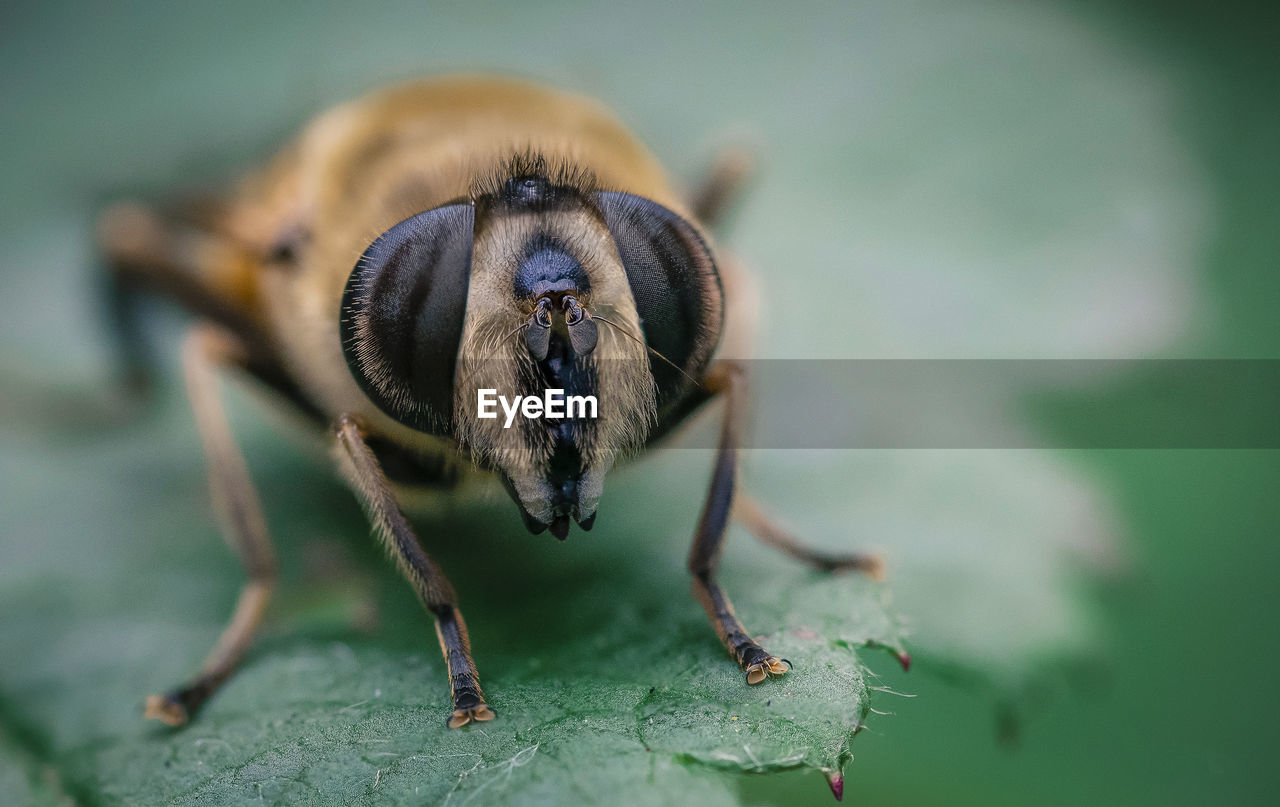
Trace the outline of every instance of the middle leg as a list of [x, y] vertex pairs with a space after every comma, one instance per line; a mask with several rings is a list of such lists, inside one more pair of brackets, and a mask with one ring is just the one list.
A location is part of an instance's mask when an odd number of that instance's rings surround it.
[[244, 367], [245, 350], [239, 341], [215, 326], [196, 326], [183, 344], [183, 367], [188, 394], [207, 459], [210, 491], [224, 535], [243, 563], [246, 577], [234, 614], [198, 674], [186, 683], [162, 695], [153, 695], [147, 698], [145, 716], [176, 727], [185, 724], [229, 677], [247, 650], [269, 602], [275, 584], [277, 562], [260, 503], [243, 456], [233, 437], [217, 389], [216, 370], [226, 367]]

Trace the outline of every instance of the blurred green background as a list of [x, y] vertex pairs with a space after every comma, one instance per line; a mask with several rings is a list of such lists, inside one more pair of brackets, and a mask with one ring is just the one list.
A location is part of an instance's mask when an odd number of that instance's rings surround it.
[[[679, 177], [695, 178], [720, 144], [749, 142], [761, 156], [763, 172], [722, 240], [758, 269], [767, 298], [760, 352], [771, 357], [1276, 358], [1280, 348], [1280, 68], [1275, 25], [1257, 4], [1063, 2], [939, 2], [756, 4], [397, 4], [222, 5], [9, 3], [0, 12], [0, 97], [5, 168], [0, 184], [0, 379], [7, 403], [105, 380], [103, 332], [92, 320], [90, 225], [100, 201], [113, 195], [209, 186], [262, 155], [318, 109], [388, 80], [438, 72], [494, 68], [588, 92], [615, 108]], [[1070, 579], [1075, 610], [1044, 642], [1068, 644], [1063, 672], [993, 685], [945, 663], [949, 650], [919, 583], [923, 549], [857, 521], [851, 533], [902, 557], [892, 583], [923, 662], [908, 675], [869, 660], [887, 687], [910, 694], [854, 742], [846, 799], [867, 804], [1115, 804], [1268, 803], [1274, 798], [1280, 715], [1272, 683], [1280, 646], [1273, 620], [1280, 555], [1280, 453], [1261, 450], [1073, 450], [1041, 458], [1070, 477], [1063, 496], [1082, 497], [1102, 525], [1080, 541], [1098, 562]], [[50, 615], [65, 601], [84, 611], [133, 596], [180, 624], [186, 614], [162, 594], [190, 578], [165, 578], [186, 563], [217, 564], [207, 601], [222, 602], [235, 587], [235, 567], [204, 524], [188, 543], [103, 543], [98, 537], [158, 501], [115, 499], [135, 474], [178, 513], [202, 512], [201, 463], [179, 400], [111, 442], [5, 411], [1, 434], [0, 733], [5, 803], [47, 797], [54, 770], [75, 798], [91, 801], [98, 772], [76, 751], [79, 726], [121, 725], [159, 674], [121, 678], [131, 661], [153, 662], [135, 626], [122, 623], [110, 662], [71, 670], [40, 654], [43, 633], [75, 626], [23, 611], [31, 602]], [[257, 423], [244, 442], [265, 492], [296, 497], [285, 514], [323, 506], [336, 489]], [[831, 798], [816, 776], [741, 777], [734, 790], [747, 803], [825, 803]], [[922, 473], [907, 460], [861, 455], [856, 478], [834, 480], [855, 501], [884, 465], [909, 489]], [[1150, 405], [1122, 378], [1106, 377], [1094, 418]], [[141, 568], [135, 589], [83, 599], [101, 569]], [[435, 652], [417, 620], [384, 619], [391, 646]], [[981, 516], [1004, 508], [1000, 487], [975, 478], [964, 505]], [[1042, 413], [1037, 426], [1070, 439], [1072, 420]], [[284, 625], [326, 618], [286, 599]], [[199, 657], [200, 637], [165, 667], [178, 675]], [[348, 532], [361, 530], [351, 505], [332, 516]], [[1053, 488], [1045, 486], [1043, 518], [1053, 520]], [[371, 549], [362, 568], [381, 569]], [[996, 553], [976, 560], [1001, 568]]]

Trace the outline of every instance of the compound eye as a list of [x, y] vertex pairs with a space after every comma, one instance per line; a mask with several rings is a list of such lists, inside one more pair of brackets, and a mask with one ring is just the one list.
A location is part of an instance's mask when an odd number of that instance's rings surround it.
[[398, 223], [382, 235], [365, 251], [348, 279], [342, 302], [341, 335], [347, 364], [362, 389], [381, 410], [411, 428], [442, 435], [450, 434], [453, 406], [453, 385], [469, 286], [474, 215], [471, 204], [453, 204], [430, 210]]
[[673, 211], [650, 200], [626, 193], [608, 191], [596, 193], [594, 198], [618, 247], [647, 344], [681, 369], [650, 360], [657, 388], [660, 408], [674, 402], [689, 391], [688, 377], [701, 378], [718, 342], [722, 319], [723, 299], [719, 276], [712, 255], [695, 227]]

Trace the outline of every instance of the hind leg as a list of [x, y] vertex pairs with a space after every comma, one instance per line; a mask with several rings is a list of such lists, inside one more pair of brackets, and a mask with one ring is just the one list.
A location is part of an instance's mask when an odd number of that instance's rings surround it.
[[734, 500], [732, 514], [734, 519], [762, 542], [821, 571], [836, 572], [851, 570], [860, 572], [875, 580], [882, 580], [884, 576], [884, 564], [880, 556], [873, 553], [829, 553], [807, 546], [774, 520], [754, 498], [740, 491]]
[[190, 680], [164, 694], [147, 698], [145, 716], [173, 726], [184, 725], [229, 676], [248, 648], [272, 594], [276, 578], [276, 556], [246, 463], [234, 440], [218, 395], [216, 372], [220, 367], [241, 365], [246, 357], [237, 340], [210, 326], [196, 326], [185, 341], [182, 356], [186, 386], [207, 459], [210, 491], [225, 539], [240, 558], [247, 576], [231, 619], [201, 667]]

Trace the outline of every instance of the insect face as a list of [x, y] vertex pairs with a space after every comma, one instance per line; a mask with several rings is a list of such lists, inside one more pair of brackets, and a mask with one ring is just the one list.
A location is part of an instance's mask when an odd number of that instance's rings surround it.
[[[618, 457], [636, 451], [644, 444], [656, 414], [656, 390], [644, 344], [597, 326], [596, 315], [638, 334], [640, 323], [618, 248], [604, 218], [587, 189], [554, 183], [544, 176], [524, 176], [506, 180], [501, 193], [478, 200], [470, 295], [460, 346], [455, 418], [456, 434], [480, 463], [498, 470], [532, 532], [548, 529], [563, 539], [572, 519], [587, 530], [592, 525], [606, 474]], [[519, 418], [509, 429], [500, 421], [477, 416], [477, 389], [494, 389], [502, 396], [542, 396], [545, 389], [562, 389], [565, 396], [595, 396], [598, 417]]]

